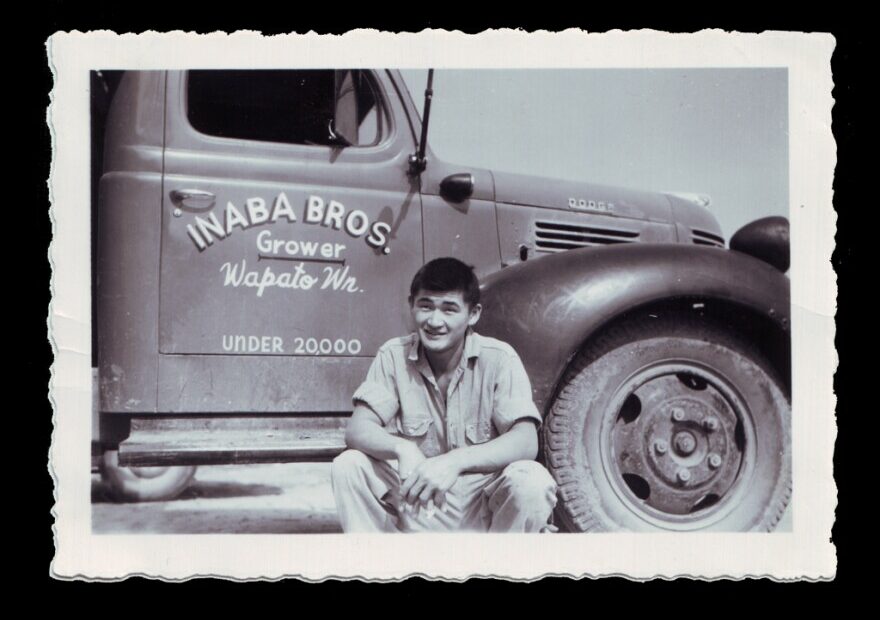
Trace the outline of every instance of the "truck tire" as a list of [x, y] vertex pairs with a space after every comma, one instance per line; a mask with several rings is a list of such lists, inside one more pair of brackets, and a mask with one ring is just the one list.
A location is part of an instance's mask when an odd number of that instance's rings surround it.
[[123, 467], [118, 464], [118, 450], [105, 450], [100, 461], [100, 471], [102, 479], [109, 489], [110, 494], [115, 500], [132, 502], [169, 500], [178, 496], [187, 486], [194, 475], [197, 468], [193, 466], [155, 467]]
[[546, 464], [559, 485], [558, 517], [563, 526], [573, 531], [772, 531], [782, 516], [791, 496], [791, 406], [786, 391], [773, 369], [752, 346], [718, 325], [696, 319], [646, 318], [612, 327], [584, 348], [568, 370], [549, 412], [544, 430]]

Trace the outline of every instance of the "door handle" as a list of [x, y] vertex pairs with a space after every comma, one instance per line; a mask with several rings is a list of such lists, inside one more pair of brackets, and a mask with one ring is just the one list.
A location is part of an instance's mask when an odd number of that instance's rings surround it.
[[171, 201], [177, 206], [183, 206], [191, 209], [200, 210], [205, 210], [213, 206], [216, 199], [215, 194], [206, 191], [195, 189], [175, 189], [170, 192]]

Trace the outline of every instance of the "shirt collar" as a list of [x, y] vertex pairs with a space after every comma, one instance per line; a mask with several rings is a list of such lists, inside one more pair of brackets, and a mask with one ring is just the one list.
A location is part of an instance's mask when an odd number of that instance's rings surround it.
[[462, 367], [466, 367], [468, 360], [479, 357], [481, 347], [479, 335], [473, 332], [472, 328], [468, 328], [462, 358], [460, 364]]
[[418, 361], [419, 357], [420, 346], [420, 342], [418, 332], [411, 334], [411, 341], [408, 354], [408, 359], [413, 362]]
[[[461, 367], [467, 367], [467, 362], [471, 359], [478, 357], [481, 349], [480, 336], [474, 332], [471, 328], [468, 328], [466, 335], [463, 353], [460, 364]], [[412, 338], [407, 358], [411, 361], [418, 362], [421, 356], [421, 348], [418, 333], [413, 333]]]

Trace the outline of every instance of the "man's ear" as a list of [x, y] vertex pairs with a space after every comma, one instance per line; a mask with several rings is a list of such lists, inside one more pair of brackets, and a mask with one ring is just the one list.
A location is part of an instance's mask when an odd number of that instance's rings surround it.
[[471, 327], [475, 326], [479, 319], [481, 315], [482, 308], [479, 303], [473, 305], [470, 309], [469, 317], [468, 322], [468, 326]]

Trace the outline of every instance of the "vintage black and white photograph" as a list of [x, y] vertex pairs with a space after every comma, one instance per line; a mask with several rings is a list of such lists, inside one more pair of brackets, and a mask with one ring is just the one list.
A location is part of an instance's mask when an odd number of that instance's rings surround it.
[[[515, 545], [600, 545], [613, 554], [614, 541], [655, 534], [686, 544], [694, 537], [729, 533], [770, 548], [806, 528], [810, 480], [798, 478], [795, 420], [820, 403], [799, 401], [793, 383], [798, 333], [790, 289], [798, 269], [794, 219], [804, 216], [793, 156], [793, 81], [804, 78], [783, 63], [555, 66], [404, 66], [356, 60], [314, 66], [296, 60], [248, 63], [226, 54], [227, 63], [89, 64], [75, 76], [88, 84], [87, 105], [76, 120], [86, 179], [77, 178], [81, 238], [90, 348], [87, 429], [90, 463], [79, 460], [84, 526], [94, 543], [121, 535], [142, 549], [169, 536], [197, 544], [203, 535], [262, 535], [292, 545], [346, 545], [350, 535], [382, 534], [369, 543], [387, 547], [390, 534], [444, 534], [440, 539], [412, 536], [395, 545], [455, 545], [469, 534], [498, 545], [497, 533], [518, 534]], [[833, 425], [833, 409], [813, 412]]]

